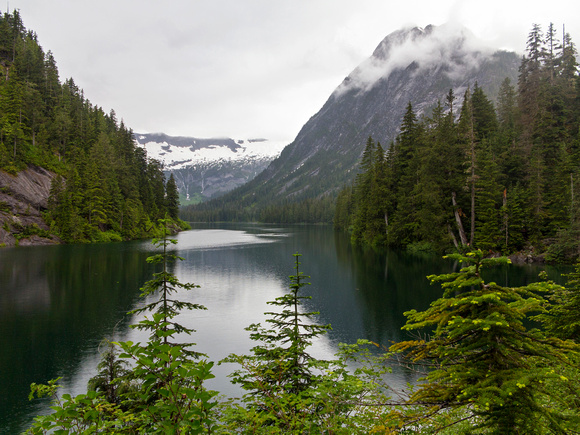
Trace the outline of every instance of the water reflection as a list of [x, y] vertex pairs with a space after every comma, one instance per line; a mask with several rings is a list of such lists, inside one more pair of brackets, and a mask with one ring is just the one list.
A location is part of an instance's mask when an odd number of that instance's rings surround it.
[[[331, 358], [339, 342], [353, 343], [360, 338], [367, 338], [385, 346], [408, 337], [400, 330], [406, 321], [403, 312], [413, 308], [421, 311], [442, 294], [440, 287], [430, 285], [425, 276], [451, 271], [459, 266], [436, 257], [418, 257], [391, 250], [378, 251], [353, 247], [344, 233], [335, 233], [331, 227], [309, 226], [282, 227], [259, 225], [231, 224], [198, 226], [193, 230], [179, 234], [175, 249], [184, 260], [173, 269], [181, 281], [199, 284], [200, 288], [178, 295], [180, 299], [205, 305], [209, 310], [183, 313], [178, 321], [198, 331], [188, 341], [196, 342], [198, 351], [207, 353], [212, 361], [218, 361], [230, 353], [247, 353], [252, 346], [246, 326], [266, 320], [263, 313], [273, 308], [265, 303], [287, 292], [290, 275], [294, 273], [294, 253], [301, 253], [302, 271], [310, 277], [311, 285], [304, 290], [313, 297], [308, 303], [308, 310], [320, 312], [318, 323], [333, 325], [330, 334], [316, 342], [312, 354], [320, 358]], [[47, 403], [37, 406], [26, 401], [30, 382], [44, 382], [58, 376], [65, 376], [63, 382], [73, 394], [83, 392], [98, 363], [98, 344], [103, 337], [112, 335], [119, 340], [145, 341], [147, 337], [127, 327], [140, 319], [124, 316], [127, 311], [146, 302], [139, 300], [139, 287], [152, 276], [153, 268], [145, 262], [153, 247], [147, 242], [108, 245], [39, 247], [0, 250], [0, 389], [0, 433], [18, 433], [34, 414], [46, 409]], [[489, 277], [502, 285], [519, 285], [535, 280], [540, 269], [535, 266], [493, 270]], [[225, 376], [232, 368], [222, 365], [215, 368], [216, 378], [211, 387], [231, 395], [240, 393]], [[394, 374], [396, 386], [414, 379], [412, 373], [398, 368]], [[549, 268], [550, 277], [558, 276], [558, 270]]]
[[148, 253], [134, 245], [66, 246], [4, 249], [0, 250], [0, 368], [0, 421], [5, 422], [0, 428], [0, 433], [18, 433], [18, 426], [29, 412], [36, 410], [36, 405], [27, 401], [31, 382], [45, 382], [58, 376], [66, 376], [77, 368], [86, 349], [91, 348], [118, 322], [124, 320], [124, 313], [132, 306], [140, 287], [151, 272], [151, 267], [144, 262]]

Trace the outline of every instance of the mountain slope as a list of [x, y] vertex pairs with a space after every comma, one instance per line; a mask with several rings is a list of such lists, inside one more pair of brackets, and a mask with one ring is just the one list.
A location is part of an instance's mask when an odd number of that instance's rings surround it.
[[459, 105], [466, 89], [477, 83], [494, 100], [502, 81], [508, 76], [515, 83], [520, 58], [514, 53], [484, 49], [466, 28], [451, 26], [429, 26], [425, 29], [413, 28], [396, 31], [386, 37], [378, 46], [371, 57], [361, 64], [338, 86], [318, 113], [305, 124], [296, 138], [267, 169], [249, 183], [223, 197], [218, 207], [263, 207], [268, 204], [295, 201], [334, 193], [353, 178], [367, 138], [371, 136], [386, 147], [396, 136], [406, 106], [410, 101], [418, 114], [425, 114], [453, 88]]

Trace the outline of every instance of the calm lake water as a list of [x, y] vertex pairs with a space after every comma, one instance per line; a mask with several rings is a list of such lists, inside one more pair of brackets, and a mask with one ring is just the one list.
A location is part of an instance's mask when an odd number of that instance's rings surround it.
[[[406, 323], [403, 312], [413, 308], [424, 309], [440, 295], [440, 288], [428, 284], [426, 276], [450, 271], [458, 265], [438, 258], [413, 256], [395, 251], [378, 252], [351, 247], [346, 235], [325, 226], [300, 226], [284, 227], [234, 224], [215, 226], [201, 226], [178, 235], [177, 251], [185, 260], [177, 264], [174, 271], [182, 282], [192, 282], [202, 287], [180, 295], [181, 299], [205, 305], [209, 310], [184, 313], [180, 322], [196, 329], [191, 341], [197, 342], [197, 350], [205, 353], [216, 362], [231, 353], [247, 353], [253, 345], [244, 327], [265, 320], [263, 313], [272, 309], [265, 303], [283, 294], [288, 289], [288, 276], [294, 273], [294, 253], [301, 252], [302, 271], [311, 277], [304, 293], [312, 295], [309, 308], [320, 312], [319, 323], [332, 325], [332, 331], [314, 344], [312, 353], [318, 357], [331, 358], [340, 342], [352, 343], [361, 337], [386, 345], [406, 337], [400, 328]], [[42, 400], [27, 401], [31, 382], [42, 383], [60, 376], [64, 392], [78, 394], [86, 391], [87, 380], [94, 375], [99, 361], [99, 344], [104, 337], [120, 340], [143, 341], [147, 338], [128, 327], [138, 320], [124, 313], [143, 304], [139, 289], [155, 270], [144, 261], [155, 250], [148, 241], [115, 244], [9, 248], [0, 249], [0, 434], [16, 434], [26, 429], [35, 415], [48, 412], [50, 403]], [[497, 269], [489, 278], [503, 285], [519, 285], [535, 281], [541, 268], [535, 266], [513, 267]], [[214, 368], [215, 379], [210, 386], [228, 395], [237, 395], [239, 391], [230, 384], [226, 375], [233, 367], [222, 365]], [[396, 385], [412, 380], [409, 374], [395, 369], [392, 382]], [[549, 276], [555, 280], [559, 275], [558, 270], [548, 267]]]

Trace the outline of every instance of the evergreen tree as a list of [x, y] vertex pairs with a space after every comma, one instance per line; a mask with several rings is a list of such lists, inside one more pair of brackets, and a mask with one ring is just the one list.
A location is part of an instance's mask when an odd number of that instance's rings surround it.
[[[302, 311], [304, 301], [312, 298], [302, 295], [302, 288], [310, 284], [303, 281], [309, 277], [300, 272], [299, 254], [295, 254], [295, 275], [290, 276], [290, 292], [267, 303], [281, 308], [281, 312], [270, 312], [264, 313], [269, 317], [266, 321], [271, 325], [272, 329], [267, 329], [258, 324], [252, 324], [247, 329], [252, 340], [263, 343], [253, 348], [254, 355], [240, 357], [232, 354], [227, 361], [232, 362], [240, 362], [244, 366], [252, 366], [258, 368], [261, 374], [259, 379], [254, 378], [255, 373], [248, 373], [244, 371], [238, 371], [232, 376], [235, 383], [241, 384], [243, 388], [256, 394], [263, 396], [258, 400], [266, 400], [268, 394], [275, 392], [296, 394], [307, 390], [315, 382], [311, 364], [314, 360], [307, 352], [307, 348], [311, 346], [314, 338], [324, 334], [330, 329], [330, 325], [319, 325], [312, 321], [318, 312]], [[265, 385], [269, 386], [268, 392], [264, 390]]]
[[360, 171], [357, 175], [354, 186], [355, 210], [355, 214], [353, 220], [353, 225], [352, 240], [355, 242], [364, 242], [364, 235], [367, 223], [371, 220], [370, 199], [371, 191], [373, 184], [375, 162], [376, 144], [370, 136], [367, 140], [362, 156], [360, 166]]
[[301, 418], [299, 414], [312, 411], [301, 408], [296, 398], [300, 395], [307, 395], [316, 385], [317, 379], [313, 372], [317, 361], [306, 352], [311, 345], [314, 338], [326, 333], [330, 326], [319, 325], [311, 320], [320, 313], [303, 311], [304, 301], [311, 297], [302, 295], [302, 288], [309, 284], [303, 281], [308, 278], [300, 270], [299, 254], [295, 254], [295, 274], [290, 277], [290, 292], [267, 303], [282, 309], [278, 312], [267, 312], [267, 321], [273, 328], [267, 329], [258, 324], [253, 324], [248, 327], [251, 339], [260, 343], [252, 349], [253, 355], [231, 355], [224, 361], [238, 363], [243, 367], [231, 375], [233, 383], [240, 384], [248, 393], [244, 399], [249, 407], [262, 416], [258, 418], [263, 424], [290, 431], [299, 429], [295, 426], [307, 417]]
[[499, 168], [491, 151], [491, 147], [487, 141], [483, 142], [479, 156], [479, 164], [481, 175], [478, 179], [476, 185], [476, 189], [479, 193], [476, 205], [477, 222], [475, 234], [475, 245], [480, 249], [500, 252], [505, 251], [505, 229], [502, 220], [505, 216], [505, 211], [502, 212], [504, 187], [499, 183], [500, 177]]
[[90, 379], [88, 383], [88, 391], [95, 391], [104, 393], [105, 400], [109, 403], [119, 405], [121, 402], [122, 396], [130, 391], [131, 387], [129, 364], [125, 361], [119, 359], [117, 349], [114, 343], [105, 339], [102, 343], [106, 346], [105, 350], [101, 353], [101, 360], [97, 366], [98, 372], [95, 376]]
[[171, 297], [179, 290], [191, 290], [200, 286], [189, 283], [181, 283], [170, 270], [170, 265], [176, 261], [183, 259], [175, 254], [168, 251], [168, 246], [178, 242], [174, 239], [167, 239], [167, 227], [170, 223], [170, 219], [164, 219], [159, 222], [163, 226], [164, 236], [160, 239], [153, 239], [152, 243], [158, 248], [162, 248], [162, 252], [147, 258], [148, 263], [161, 265], [162, 270], [153, 274], [153, 279], [143, 285], [141, 297], [145, 298], [159, 292], [159, 299], [130, 312], [130, 314], [138, 314], [146, 312], [153, 313], [152, 319], [143, 320], [133, 327], [137, 329], [151, 331], [150, 339], [174, 346], [179, 346], [184, 355], [201, 356], [201, 354], [185, 349], [195, 343], [177, 343], [169, 340], [175, 335], [184, 333], [189, 334], [195, 331], [173, 320], [181, 310], [203, 310], [207, 309], [202, 305], [180, 301]]
[[[225, 433], [280, 433], [334, 433], [365, 434], [383, 412], [379, 404], [386, 402], [386, 388], [381, 379], [386, 371], [383, 357], [375, 358], [362, 349], [368, 342], [362, 341], [355, 345], [341, 347], [338, 360], [328, 361], [319, 360], [311, 356], [307, 350], [313, 343], [313, 339], [324, 334], [330, 329], [330, 325], [318, 325], [315, 317], [320, 313], [304, 310], [305, 302], [311, 298], [302, 294], [307, 278], [300, 270], [299, 254], [295, 254], [295, 274], [290, 277], [290, 292], [267, 303], [276, 307], [279, 311], [264, 313], [270, 317], [266, 320], [271, 326], [270, 330], [255, 323], [246, 328], [250, 333], [250, 338], [258, 343], [252, 350], [252, 355], [231, 355], [221, 362], [237, 363], [242, 367], [231, 374], [232, 381], [247, 391], [243, 398], [243, 406], [230, 406], [224, 410]], [[352, 372], [348, 369], [347, 360], [351, 360], [362, 367]], [[364, 360], [368, 365], [362, 366]]]
[[540, 90], [540, 86], [542, 75], [542, 60], [544, 56], [544, 47], [543, 34], [539, 25], [534, 24], [527, 41], [527, 55], [523, 57], [520, 67], [518, 82], [519, 103], [520, 123], [521, 123], [522, 135], [521, 139], [525, 150], [529, 153], [533, 141], [534, 127], [540, 108], [538, 101]]
[[456, 227], [451, 200], [454, 192], [461, 191], [464, 184], [463, 154], [457, 138], [457, 129], [454, 121], [453, 106], [455, 98], [451, 89], [446, 98], [447, 113], [439, 101], [429, 121], [426, 136], [426, 145], [422, 153], [419, 171], [420, 180], [417, 186], [422, 205], [418, 212], [420, 238], [430, 244], [433, 249], [445, 248], [450, 247], [453, 240], [457, 241], [454, 228]]
[[485, 139], [491, 139], [492, 135], [494, 135], [497, 129], [497, 122], [496, 113], [492, 102], [488, 98], [481, 87], [480, 88], [476, 81], [473, 91], [470, 96], [471, 100], [471, 110], [473, 111], [474, 133], [477, 141], [481, 141]]
[[[468, 175], [466, 183], [469, 187], [470, 204], [469, 208], [470, 212], [469, 246], [473, 246], [475, 231], [476, 216], [475, 212], [476, 192], [476, 183], [479, 176], [477, 165], [477, 146], [480, 138], [477, 132], [477, 125], [474, 110], [472, 95], [469, 87], [464, 96], [464, 102], [462, 107], [458, 126], [460, 138], [464, 146], [466, 171]], [[456, 212], [458, 226], [461, 234], [463, 232], [461, 226], [461, 221]], [[467, 238], [461, 235], [462, 245], [466, 245]]]
[[[39, 417], [27, 433], [40, 434], [54, 431], [61, 433], [184, 433], [192, 434], [213, 433], [216, 424], [212, 410], [216, 404], [213, 398], [218, 393], [208, 390], [203, 383], [214, 376], [210, 373], [214, 363], [196, 359], [203, 355], [190, 349], [191, 343], [182, 343], [177, 336], [182, 333], [189, 334], [194, 330], [176, 322], [175, 317], [184, 309], [205, 309], [201, 305], [182, 301], [170, 297], [178, 290], [190, 290], [199, 286], [188, 283], [181, 283], [168, 267], [171, 262], [181, 258], [167, 251], [167, 247], [177, 241], [165, 238], [152, 241], [156, 246], [162, 248], [162, 252], [148, 258], [148, 262], [162, 266], [163, 270], [154, 274], [153, 279], [147, 282], [142, 289], [142, 296], [150, 297], [157, 293], [160, 298], [129, 314], [151, 313], [151, 318], [146, 317], [133, 327], [152, 332], [146, 344], [127, 342], [117, 343], [122, 351], [118, 358], [132, 360], [130, 373], [126, 373], [126, 365], [116, 358], [116, 352], [112, 349], [104, 353], [99, 374], [89, 382], [89, 390], [86, 394], [58, 397], [56, 381], [50, 381], [48, 385], [31, 385], [31, 396], [52, 396], [55, 401], [52, 414]], [[161, 223], [165, 229], [170, 221], [165, 219]], [[119, 386], [130, 387], [120, 391]]]
[[[506, 258], [484, 258], [481, 251], [474, 251], [466, 255], [452, 254], [447, 257], [464, 264], [459, 272], [429, 277], [432, 282], [442, 282], [443, 297], [432, 303], [430, 308], [422, 312], [412, 310], [406, 313], [408, 321], [404, 329], [417, 331], [427, 327], [432, 338], [407, 341], [395, 344], [391, 349], [395, 351], [407, 351], [406, 355], [413, 363], [425, 365], [430, 369], [424, 382], [411, 393], [408, 404], [424, 406], [424, 425], [435, 431], [469, 420], [471, 433], [485, 433], [489, 431], [506, 434], [566, 433], [578, 423], [567, 407], [550, 389], [556, 384], [566, 385], [569, 379], [554, 370], [567, 362], [569, 357], [577, 357], [578, 348], [571, 343], [546, 337], [541, 331], [527, 329], [523, 321], [532, 314], [544, 311], [547, 302], [537, 292], [550, 289], [551, 283], [540, 283], [521, 288], [506, 288], [491, 282], [486, 284], [481, 275], [486, 267], [509, 262]], [[441, 412], [447, 412], [447, 418], [440, 420], [432, 418]]]
[[354, 204], [353, 194], [354, 186], [345, 186], [339, 193], [336, 200], [335, 212], [333, 220], [333, 224], [336, 229], [349, 230], [351, 226]]
[[397, 240], [398, 244], [406, 245], [415, 239], [417, 232], [417, 221], [416, 214], [420, 208], [419, 198], [411, 193], [415, 191], [415, 187], [418, 183], [419, 154], [423, 144], [423, 129], [419, 122], [411, 103], [409, 103], [402, 121], [400, 133], [395, 144], [394, 158], [392, 164], [393, 183], [395, 187], [396, 201], [396, 209], [392, 220], [393, 224], [389, 233], [389, 240]]
[[549, 334], [555, 337], [566, 340], [572, 340], [580, 345], [580, 265], [576, 265], [575, 271], [566, 275], [567, 279], [565, 286], [554, 286], [554, 291], [551, 297], [552, 306], [548, 312], [538, 316]]
[[177, 219], [179, 211], [179, 194], [173, 173], [171, 173], [169, 179], [166, 184], [165, 191], [166, 189], [165, 201], [166, 199], [166, 206], [168, 214], [172, 219]]
[[385, 159], [385, 153], [380, 143], [377, 141], [372, 170], [371, 188], [369, 194], [369, 218], [366, 226], [364, 238], [366, 242], [375, 245], [383, 245], [386, 239], [388, 223], [388, 196], [386, 190], [386, 185], [387, 169]]

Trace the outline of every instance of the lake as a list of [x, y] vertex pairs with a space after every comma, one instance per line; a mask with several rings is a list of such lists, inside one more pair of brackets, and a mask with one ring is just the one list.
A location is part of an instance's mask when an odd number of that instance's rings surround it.
[[[320, 312], [318, 323], [332, 325], [332, 331], [314, 343], [312, 354], [323, 359], [332, 357], [339, 342], [352, 343], [362, 337], [387, 346], [392, 342], [407, 338], [401, 329], [405, 322], [403, 312], [413, 308], [422, 310], [441, 294], [440, 288], [429, 284], [425, 276], [451, 271], [459, 265], [437, 257], [415, 256], [392, 250], [377, 251], [352, 247], [346, 234], [335, 232], [330, 226], [278, 226], [243, 224], [199, 225], [174, 237], [179, 241], [175, 248], [184, 260], [176, 265], [174, 271], [182, 282], [192, 282], [202, 287], [179, 296], [184, 300], [205, 305], [209, 309], [185, 313], [179, 318], [180, 322], [197, 330], [190, 339], [198, 344], [195, 350], [206, 353], [215, 362], [231, 353], [246, 354], [253, 345], [245, 328], [251, 324], [265, 321], [263, 313], [272, 309], [265, 303], [283, 294], [288, 289], [288, 276], [294, 273], [294, 253], [301, 253], [301, 271], [310, 276], [311, 285], [304, 288], [304, 292], [312, 296], [308, 308]], [[86, 383], [95, 373], [99, 358], [99, 344], [104, 337], [120, 340], [144, 341], [146, 336], [128, 327], [139, 320], [125, 313], [144, 304], [139, 289], [155, 270], [144, 261], [155, 251], [149, 240], [111, 244], [0, 248], [0, 434], [16, 434], [26, 429], [35, 415], [48, 412], [50, 403], [45, 400], [27, 401], [31, 382], [44, 383], [53, 378], [62, 377], [63, 391], [78, 394], [86, 391]], [[534, 281], [542, 268], [535, 266], [512, 266], [495, 270], [490, 278], [502, 285], [519, 285]], [[214, 367], [215, 378], [209, 386], [228, 395], [240, 393], [225, 376], [233, 368], [227, 364]], [[402, 370], [394, 370], [392, 382], [396, 385], [412, 380], [411, 375]], [[557, 279], [561, 269], [547, 268], [550, 278]]]

